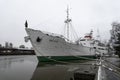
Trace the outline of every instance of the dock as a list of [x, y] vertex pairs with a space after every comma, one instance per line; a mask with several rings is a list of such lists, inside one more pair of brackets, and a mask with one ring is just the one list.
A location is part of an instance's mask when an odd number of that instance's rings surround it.
[[35, 55], [35, 54], [34, 50], [28, 49], [23, 49], [11, 48], [0, 48], [0, 55], [6, 55], [4, 56], [9, 55]]

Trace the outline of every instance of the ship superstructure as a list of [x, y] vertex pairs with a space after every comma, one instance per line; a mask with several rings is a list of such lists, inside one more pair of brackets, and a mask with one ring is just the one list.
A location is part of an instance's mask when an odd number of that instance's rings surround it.
[[[81, 41], [79, 41], [83, 46], [87, 47], [91, 48], [90, 47], [94, 49], [95, 49], [95, 53], [99, 55], [101, 55], [105, 54], [105, 56], [108, 52], [108, 49], [105, 44], [101, 43], [102, 42], [98, 39], [100, 38], [94, 39], [92, 35], [93, 35], [93, 30], [91, 30], [90, 33], [86, 33], [84, 37], [79, 40]], [[99, 35], [96, 37], [101, 37]]]

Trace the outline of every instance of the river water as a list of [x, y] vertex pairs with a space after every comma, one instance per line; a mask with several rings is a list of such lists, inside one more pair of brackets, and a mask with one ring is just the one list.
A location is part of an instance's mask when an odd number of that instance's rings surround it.
[[36, 57], [34, 56], [0, 56], [0, 80], [30, 80], [33, 74], [34, 70], [35, 70], [38, 63]]
[[[73, 80], [73, 74], [78, 71], [83, 72], [81, 71], [86, 72], [87, 72], [87, 74], [90, 69], [91, 71], [95, 68], [90, 64], [93, 63], [95, 62], [90, 61], [86, 61], [84, 62], [80, 61], [77, 63], [71, 62], [73, 63], [61, 64], [55, 64], [51, 63], [53, 64], [43, 63], [38, 63], [38, 61], [36, 57], [37, 56], [26, 55], [22, 56], [0, 56], [0, 80]], [[112, 74], [112, 71], [111, 73], [107, 70], [106, 70], [109, 75], [108, 77], [112, 79], [108, 79], [111, 80], [120, 80], [120, 79], [119, 75], [115, 76], [117, 75]], [[120, 60], [118, 59], [111, 58], [107, 59], [116, 65], [120, 67]], [[81, 65], [81, 63], [86, 63], [85, 65]]]

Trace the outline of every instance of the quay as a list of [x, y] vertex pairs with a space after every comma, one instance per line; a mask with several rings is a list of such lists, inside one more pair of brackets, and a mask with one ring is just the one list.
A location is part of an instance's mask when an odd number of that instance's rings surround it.
[[[85, 60], [81, 61], [81, 60], [71, 62], [73, 61], [69, 61], [65, 63], [56, 63], [46, 62], [48, 63], [44, 62], [38, 63], [38, 64], [31, 79], [32, 80], [120, 80], [120, 68], [119, 63], [120, 59], [116, 57], [103, 57], [103, 58], [96, 60], [90, 61]], [[116, 62], [116, 66], [115, 64]], [[54, 77], [55, 76], [57, 77]]]
[[6, 55], [4, 56], [9, 55], [35, 55], [35, 54], [34, 50], [28, 49], [23, 49], [19, 48], [21, 49], [15, 48], [0, 48], [0, 55]]

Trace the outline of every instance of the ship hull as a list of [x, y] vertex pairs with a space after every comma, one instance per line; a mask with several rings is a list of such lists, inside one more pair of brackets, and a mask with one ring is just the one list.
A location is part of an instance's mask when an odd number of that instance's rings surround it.
[[28, 28], [26, 28], [26, 31], [28, 35], [32, 45], [36, 53], [37, 57], [39, 61], [58, 61], [69, 60], [73, 60], [88, 59], [95, 58], [95, 50], [91, 48], [82, 46], [81, 44], [72, 43], [68, 41], [67, 41], [61, 36], [54, 35], [54, 37], [52, 32], [51, 34], [45, 33], [39, 30], [35, 30]]
[[90, 55], [86, 56], [85, 54], [85, 56], [81, 56], [81, 54], [79, 57], [79, 55], [77, 56], [37, 56], [38, 61], [41, 62], [58, 62], [63, 63], [60, 61], [67, 61], [80, 60], [93, 60], [97, 58], [95, 55]]

